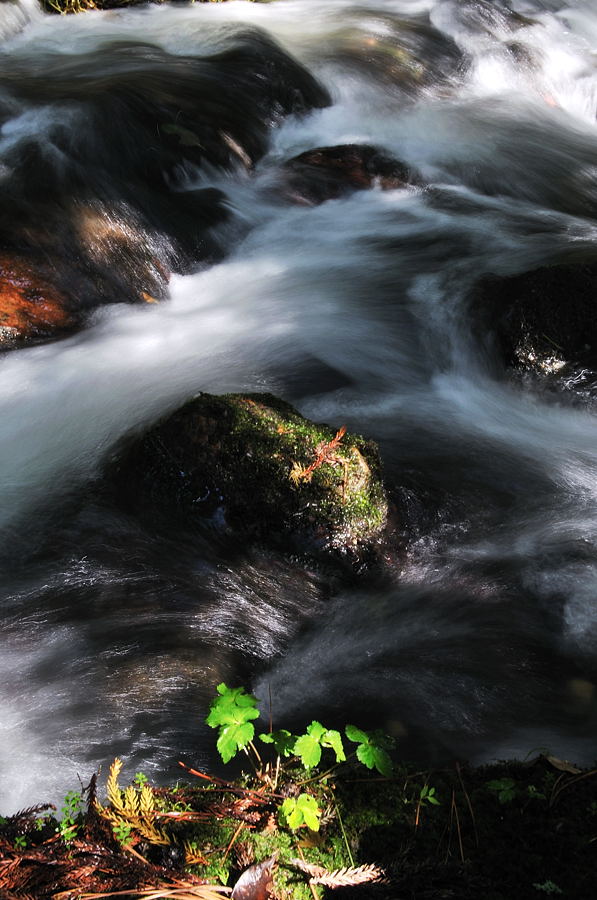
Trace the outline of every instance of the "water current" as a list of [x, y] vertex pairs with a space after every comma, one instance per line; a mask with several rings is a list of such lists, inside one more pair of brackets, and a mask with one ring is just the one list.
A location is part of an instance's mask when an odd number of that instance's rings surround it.
[[[145, 7], [60, 17], [43, 14], [31, 0], [0, 3], [0, 183], [9, 184], [19, 160], [37, 146], [39, 192], [50, 192], [81, 134], [95, 150], [86, 156], [86, 178], [100, 190], [106, 171], [99, 158], [125, 125], [86, 115], [85, 98], [51, 86], [63, 71], [76, 86], [92, 65], [99, 81], [121, 71], [107, 45], [141, 42], [159, 59], [204, 58], [246, 35], [266, 35], [304, 66], [331, 95], [329, 106], [274, 121], [262, 156], [250, 174], [242, 164], [184, 169], [175, 188], [180, 195], [204, 187], [224, 192], [228, 219], [211, 230], [220, 255], [170, 279], [168, 300], [147, 306], [111, 305], [97, 312], [86, 330], [67, 339], [5, 353], [0, 362], [0, 623], [0, 808], [4, 811], [56, 798], [120, 754], [131, 771], [173, 780], [180, 757], [195, 766], [213, 765], [213, 740], [202, 721], [217, 682], [245, 683], [271, 702], [277, 722], [323, 719], [380, 725], [397, 736], [403, 754], [431, 763], [456, 758], [478, 761], [548, 750], [586, 765], [597, 757], [597, 419], [586, 371], [581, 395], [571, 380], [554, 391], [509, 377], [474, 324], [469, 301], [472, 286], [485, 274], [512, 275], [597, 243], [597, 13], [593, 0], [515, 0], [510, 4], [483, 0], [290, 0]], [[202, 391], [268, 390], [293, 402], [307, 416], [369, 435], [380, 443], [387, 478], [397, 497], [401, 549], [384, 580], [364, 577], [346, 585], [322, 568], [249, 546], [224, 547], [217, 536], [153, 532], [97, 497], [97, 475], [114, 442]], [[349, 143], [375, 144], [420, 172], [420, 184], [400, 190], [364, 190], [314, 206], [282, 203], [276, 193], [281, 163], [310, 148]]]

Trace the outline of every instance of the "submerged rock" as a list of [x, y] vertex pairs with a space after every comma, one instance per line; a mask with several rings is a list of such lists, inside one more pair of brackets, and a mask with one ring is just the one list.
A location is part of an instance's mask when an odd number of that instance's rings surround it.
[[212, 396], [204, 393], [119, 450], [109, 469], [120, 499], [130, 509], [159, 517], [174, 510], [188, 522], [204, 522], [260, 540], [311, 550], [336, 551], [358, 557], [378, 541], [386, 525], [387, 503], [380, 472], [381, 468], [376, 445], [358, 436], [308, 421], [288, 404], [268, 394]]
[[487, 278], [477, 288], [475, 302], [483, 320], [490, 323], [496, 337], [499, 353], [507, 364], [547, 373], [551, 373], [568, 362], [597, 359], [597, 261], [588, 261], [575, 264], [559, 264], [541, 267], [513, 277], [503, 278]]
[[418, 176], [404, 164], [382, 150], [370, 145], [346, 144], [329, 147], [320, 147], [305, 152], [287, 161], [283, 167], [284, 186], [282, 191], [286, 197], [294, 202], [316, 205], [356, 190], [368, 189], [376, 185], [386, 190], [404, 187], [408, 184], [419, 183]]

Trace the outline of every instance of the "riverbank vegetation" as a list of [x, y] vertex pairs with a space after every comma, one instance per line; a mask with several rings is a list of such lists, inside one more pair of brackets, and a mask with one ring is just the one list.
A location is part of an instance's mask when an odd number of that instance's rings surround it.
[[242, 689], [221, 685], [206, 722], [218, 731], [217, 745], [223, 761], [244, 755], [248, 767], [230, 779], [208, 774], [182, 763], [186, 780], [168, 787], [153, 787], [141, 771], [125, 789], [120, 786], [121, 760], [112, 763], [101, 801], [97, 775], [89, 784], [67, 794], [60, 810], [46, 803], [0, 819], [0, 895], [7, 900], [91, 900], [102, 897], [213, 899], [230, 896], [235, 900], [318, 900], [329, 896], [431, 900], [509, 900], [555, 896], [586, 899], [592, 895], [594, 846], [597, 841], [597, 769], [581, 770], [545, 751], [524, 762], [503, 762], [477, 769], [457, 762], [434, 769], [422, 769], [399, 760], [388, 737], [348, 724], [342, 733], [313, 721], [300, 736], [268, 727], [260, 732], [258, 702]]

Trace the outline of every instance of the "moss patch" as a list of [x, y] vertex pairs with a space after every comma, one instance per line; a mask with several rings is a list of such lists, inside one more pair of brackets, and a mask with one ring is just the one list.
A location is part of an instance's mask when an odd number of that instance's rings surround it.
[[386, 524], [387, 504], [376, 445], [362, 437], [307, 420], [288, 404], [268, 394], [211, 396], [203, 393], [120, 451], [111, 474], [117, 485], [119, 495], [135, 508], [160, 509], [176, 507], [182, 517], [205, 521], [263, 540], [287, 543], [290, 538], [299, 548], [358, 553], [379, 538]]

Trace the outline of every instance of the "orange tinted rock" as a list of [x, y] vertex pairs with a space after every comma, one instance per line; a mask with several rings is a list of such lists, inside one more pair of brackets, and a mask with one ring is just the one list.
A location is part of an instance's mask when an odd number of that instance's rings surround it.
[[66, 296], [37, 272], [35, 263], [5, 254], [0, 254], [0, 344], [9, 344], [16, 341], [46, 337], [74, 328], [77, 322], [69, 308]]

